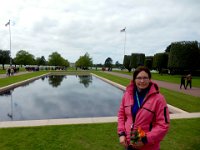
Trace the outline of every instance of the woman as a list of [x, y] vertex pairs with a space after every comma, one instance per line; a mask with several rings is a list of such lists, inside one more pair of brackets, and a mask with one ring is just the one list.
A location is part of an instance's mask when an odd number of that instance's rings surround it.
[[[160, 142], [166, 134], [169, 128], [169, 113], [167, 105], [164, 97], [159, 91], [157, 84], [151, 81], [151, 74], [148, 68], [141, 66], [135, 70], [133, 76], [133, 80], [127, 87], [122, 99], [118, 114], [118, 132], [120, 144], [124, 146], [128, 150], [140, 149], [141, 150], [160, 150]], [[130, 139], [134, 139], [133, 131], [137, 131], [139, 127], [146, 135], [138, 139], [138, 141], [134, 142]]]

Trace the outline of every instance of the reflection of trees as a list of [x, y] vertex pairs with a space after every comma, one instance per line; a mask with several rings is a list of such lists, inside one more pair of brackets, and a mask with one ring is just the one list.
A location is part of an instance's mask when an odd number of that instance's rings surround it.
[[92, 76], [90, 75], [82, 75], [77, 77], [79, 77], [79, 82], [83, 84], [86, 88], [89, 87], [89, 83], [92, 83]]
[[9, 96], [13, 93], [11, 92], [15, 89], [11, 89], [3, 92], [0, 92], [0, 96]]
[[51, 75], [53, 76], [49, 76], [49, 84], [53, 86], [51, 87], [58, 87], [61, 83], [62, 82], [64, 77], [66, 76], [64, 75]]
[[46, 77], [47, 76], [44, 76], [40, 78], [42, 79], [40, 80], [44, 81]]

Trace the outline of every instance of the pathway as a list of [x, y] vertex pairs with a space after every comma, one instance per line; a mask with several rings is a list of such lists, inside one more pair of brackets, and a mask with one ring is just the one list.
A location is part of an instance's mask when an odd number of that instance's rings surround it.
[[[158, 86], [164, 88], [172, 90], [186, 94], [198, 97], [200, 97], [200, 88], [194, 87], [191, 88], [193, 89], [186, 89], [188, 90], [182, 89], [180, 89], [180, 85], [178, 84], [172, 83], [161, 81], [155, 80], [151, 80], [154, 82], [158, 84]], [[110, 72], [106, 71], [104, 72], [110, 74], [115, 75], [120, 77], [129, 78], [127, 79], [132, 79], [132, 76], [128, 75], [115, 72]]]
[[[18, 75], [30, 73], [31, 72], [25, 71], [21, 72], [19, 72], [14, 74], [13, 76], [17, 76]], [[0, 78], [4, 78], [9, 77], [5, 74], [0, 74]]]

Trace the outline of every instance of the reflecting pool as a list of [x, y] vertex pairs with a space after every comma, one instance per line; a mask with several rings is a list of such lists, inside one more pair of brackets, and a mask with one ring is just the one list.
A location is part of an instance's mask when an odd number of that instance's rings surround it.
[[83, 75], [79, 76], [71, 75], [58, 75], [60, 76], [50, 75], [36, 80], [29, 83], [5, 92], [0, 94], [0, 121], [19, 120], [28, 120], [45, 119], [68, 118], [96, 117], [116, 116], [123, 93], [123, 91], [101, 80], [96, 77], [89, 75]]

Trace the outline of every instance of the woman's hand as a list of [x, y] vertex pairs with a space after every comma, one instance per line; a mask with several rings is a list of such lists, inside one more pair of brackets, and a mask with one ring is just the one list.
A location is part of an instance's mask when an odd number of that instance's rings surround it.
[[120, 136], [119, 139], [120, 144], [124, 146], [125, 147], [127, 147], [127, 143], [126, 138], [125, 136]]

